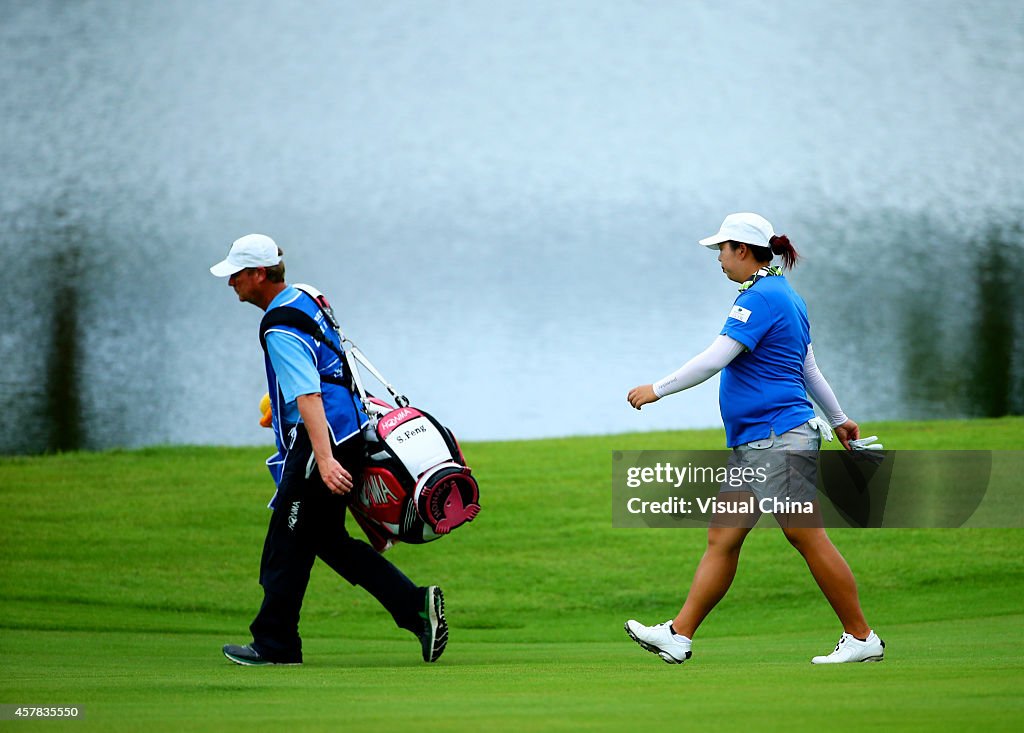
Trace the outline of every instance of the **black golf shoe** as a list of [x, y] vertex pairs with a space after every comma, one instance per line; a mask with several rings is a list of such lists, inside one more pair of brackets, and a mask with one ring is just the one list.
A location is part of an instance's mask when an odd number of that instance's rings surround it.
[[223, 647], [223, 652], [225, 656], [234, 663], [245, 666], [295, 665], [302, 665], [301, 658], [290, 661], [273, 661], [262, 656], [250, 645], [238, 645], [228, 644]]
[[448, 640], [448, 626], [445, 616], [443, 592], [436, 586], [431, 586], [426, 589], [424, 608], [420, 613], [423, 623], [423, 629], [418, 635], [421, 642], [423, 660], [428, 663], [436, 661], [444, 651]]

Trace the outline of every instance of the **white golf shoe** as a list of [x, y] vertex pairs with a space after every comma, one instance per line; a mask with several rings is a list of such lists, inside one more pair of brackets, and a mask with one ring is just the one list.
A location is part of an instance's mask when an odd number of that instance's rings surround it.
[[843, 633], [833, 652], [825, 656], [816, 656], [811, 659], [813, 664], [828, 664], [854, 662], [877, 662], [883, 660], [885, 643], [879, 638], [875, 632], [871, 631], [864, 642], [847, 633]]
[[672, 664], [681, 664], [692, 656], [691, 648], [692, 644], [691, 640], [681, 637], [686, 641], [681, 641], [672, 633], [670, 620], [653, 626], [646, 626], [632, 619], [626, 622], [624, 626], [626, 633], [638, 644], [643, 648], [659, 656], [666, 662]]

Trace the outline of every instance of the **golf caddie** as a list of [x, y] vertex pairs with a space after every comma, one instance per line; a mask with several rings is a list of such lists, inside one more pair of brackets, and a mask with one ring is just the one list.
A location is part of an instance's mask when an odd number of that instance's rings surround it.
[[352, 390], [337, 331], [328, 323], [318, 302], [309, 294], [285, 283], [282, 252], [270, 237], [253, 233], [234, 241], [226, 258], [209, 269], [213, 275], [226, 278], [241, 302], [252, 303], [265, 312], [259, 334], [263, 346], [277, 453], [267, 462], [277, 486], [260, 565], [260, 583], [264, 591], [263, 603], [250, 627], [252, 643], [222, 647], [226, 657], [239, 665], [301, 664], [303, 657], [298, 625], [301, 607], [314, 559], [318, 557], [351, 584], [362, 586], [390, 612], [398, 626], [418, 636], [424, 661], [435, 662], [445, 649], [448, 633], [441, 588], [417, 586], [371, 546], [350, 536], [345, 527], [346, 508], [353, 488], [359, 486], [365, 455], [361, 429], [368, 420]]

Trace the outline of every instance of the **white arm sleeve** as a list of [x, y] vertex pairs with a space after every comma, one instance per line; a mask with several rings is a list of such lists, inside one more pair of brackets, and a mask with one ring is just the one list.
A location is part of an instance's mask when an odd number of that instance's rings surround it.
[[804, 364], [804, 376], [806, 388], [809, 396], [822, 408], [831, 426], [835, 427], [846, 422], [848, 418], [843, 411], [833, 391], [816, 364], [811, 345], [809, 343]]
[[690, 360], [674, 373], [663, 378], [653, 385], [654, 392], [659, 398], [671, 394], [693, 387], [705, 381], [719, 372], [744, 350], [744, 345], [729, 336], [719, 335], [707, 349]]

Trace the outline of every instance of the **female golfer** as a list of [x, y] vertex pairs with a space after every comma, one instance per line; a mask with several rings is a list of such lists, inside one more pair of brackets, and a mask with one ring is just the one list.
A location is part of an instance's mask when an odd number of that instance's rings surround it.
[[[781, 255], [784, 267], [791, 269], [799, 257], [786, 236], [776, 236], [770, 223], [757, 214], [741, 213], [726, 217], [718, 233], [699, 242], [719, 252], [718, 260], [727, 278], [740, 284], [740, 292], [718, 337], [708, 349], [659, 382], [634, 387], [627, 399], [636, 410], [667, 395], [695, 386], [721, 371], [720, 403], [730, 454], [729, 467], [765, 467], [766, 482], [748, 482], [743, 493], [724, 485], [719, 497], [732, 507], [749, 506], [744, 497], [775, 498], [813, 506], [812, 518], [775, 514], [788, 541], [802, 554], [813, 576], [845, 630], [832, 653], [811, 659], [815, 664], [882, 660], [885, 644], [869, 627], [861, 610], [855, 579], [847, 563], [826, 535], [814, 497], [817, 454], [822, 433], [831, 441], [831, 429], [814, 414], [808, 395], [821, 407], [845, 448], [858, 447], [859, 425], [847, 418], [814, 361], [805, 303], [787, 282], [780, 267], [770, 266], [774, 254]], [[691, 657], [691, 639], [701, 623], [727, 591], [734, 577], [743, 541], [761, 513], [757, 510], [739, 517], [716, 513], [709, 529], [707, 545], [682, 608], [674, 619], [650, 627], [629, 619], [625, 631], [640, 645], [670, 663], [681, 663]]]

